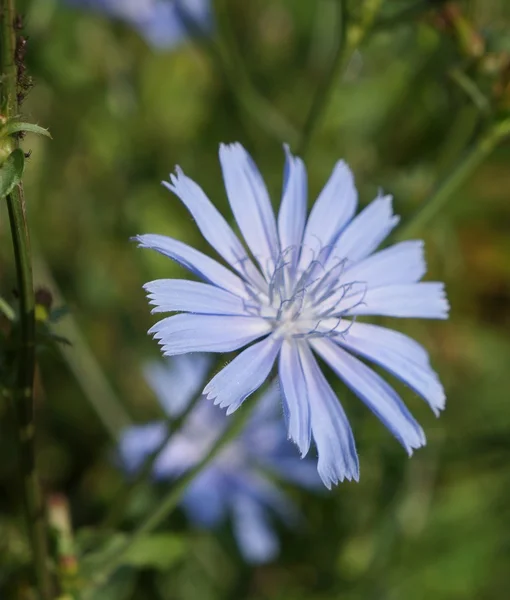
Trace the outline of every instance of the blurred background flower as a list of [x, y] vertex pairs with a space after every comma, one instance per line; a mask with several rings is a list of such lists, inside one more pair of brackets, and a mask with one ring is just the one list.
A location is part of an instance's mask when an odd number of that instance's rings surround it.
[[[260, 398], [254, 413], [240, 436], [226, 445], [219, 454], [192, 482], [182, 498], [182, 504], [191, 522], [206, 528], [218, 526], [229, 514], [237, 542], [245, 559], [254, 563], [262, 563], [275, 559], [279, 549], [278, 537], [271, 524], [271, 515], [276, 515], [289, 526], [299, 526], [299, 517], [291, 499], [281, 491], [274, 480], [274, 476], [310, 488], [320, 488], [320, 483], [313, 461], [300, 459], [296, 449], [287, 440], [281, 416], [281, 401], [278, 387], [274, 383]], [[189, 470], [204, 458], [228, 425], [229, 420], [224, 412], [204, 397], [199, 398], [195, 405], [190, 407], [205, 384], [209, 361], [202, 355], [186, 355], [173, 358], [165, 364], [154, 363], [146, 367], [146, 376], [167, 416], [177, 420], [189, 406], [190, 412], [185, 417], [182, 426], [170, 436], [173, 426], [160, 421], [128, 428], [121, 435], [119, 450], [122, 463], [128, 473], [135, 474], [149, 456], [160, 448], [154, 463], [153, 474], [157, 480], [172, 480]]]
[[179, 44], [192, 34], [200, 32], [207, 33], [212, 30], [212, 12], [210, 0], [65, 0], [78, 8], [94, 10], [123, 21], [136, 28], [146, 40], [148, 44], [157, 49], [169, 49]]

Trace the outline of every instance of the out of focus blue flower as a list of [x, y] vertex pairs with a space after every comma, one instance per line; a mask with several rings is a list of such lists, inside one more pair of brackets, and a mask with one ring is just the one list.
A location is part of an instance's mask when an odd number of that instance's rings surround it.
[[252, 343], [210, 381], [203, 392], [230, 414], [267, 379], [277, 359], [289, 434], [303, 456], [307, 454], [313, 436], [318, 452], [318, 471], [327, 488], [343, 479], [359, 479], [359, 467], [354, 438], [347, 416], [313, 354], [320, 356], [397, 438], [409, 454], [426, 443], [424, 432], [393, 388], [356, 355], [380, 365], [421, 395], [437, 415], [444, 408], [445, 394], [425, 349], [412, 339], [391, 329], [359, 322], [356, 318], [378, 315], [406, 318], [447, 319], [449, 307], [442, 282], [420, 282], [426, 271], [423, 241], [405, 241], [375, 252], [400, 220], [392, 211], [392, 197], [380, 195], [356, 216], [357, 194], [352, 173], [343, 160], [338, 162], [307, 218], [307, 175], [304, 163], [287, 149], [281, 206], [276, 220], [265, 183], [253, 160], [240, 144], [220, 146], [220, 160], [229, 203], [248, 250], [197, 184], [178, 169], [166, 185], [188, 208], [205, 238], [231, 268], [174, 239], [160, 235], [137, 236], [140, 246], [154, 249], [183, 265], [206, 283], [172, 279], [154, 281], [145, 285], [155, 312], [181, 312], [157, 322], [150, 331], [159, 341], [166, 356], [195, 352], [231, 352]]
[[212, 27], [212, 10], [210, 0], [67, 0], [70, 4], [103, 12], [113, 17], [124, 21], [135, 27], [151, 46], [162, 49], [167, 49], [175, 46], [187, 38], [190, 32], [190, 25], [200, 32], [209, 32]]
[[[277, 516], [290, 526], [296, 522], [296, 510], [289, 499], [273, 482], [274, 478], [282, 478], [302, 486], [316, 488], [320, 483], [315, 466], [312, 461], [300, 459], [293, 446], [287, 443], [285, 429], [279, 413], [279, 390], [273, 385], [260, 400], [253, 415], [241, 435], [226, 446], [213, 461], [192, 481], [182, 499], [182, 505], [192, 522], [207, 528], [214, 527], [230, 515], [235, 536], [243, 556], [250, 562], [261, 563], [273, 559], [279, 550], [278, 540], [271, 525], [271, 516]], [[191, 411], [181, 429], [174, 434], [155, 462], [153, 475], [159, 480], [174, 479], [192, 467], [204, 457], [229, 423], [226, 415], [205, 398], [201, 398]], [[178, 417], [204, 385], [209, 363], [203, 355], [177, 357], [166, 364], [151, 364], [146, 371], [146, 376], [167, 415], [174, 418]], [[149, 455], [161, 445], [168, 435], [166, 423], [156, 422], [145, 425], [129, 427], [122, 435], [119, 446], [122, 464], [129, 473], [135, 473]]]

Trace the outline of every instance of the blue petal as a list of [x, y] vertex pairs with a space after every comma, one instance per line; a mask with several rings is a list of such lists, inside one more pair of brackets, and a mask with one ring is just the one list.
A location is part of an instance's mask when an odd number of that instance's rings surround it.
[[156, 422], [138, 426], [132, 426], [125, 429], [121, 434], [118, 446], [119, 456], [123, 466], [128, 473], [135, 473], [143, 464], [146, 458], [159, 447], [167, 435], [167, 425], [163, 422]]
[[207, 385], [204, 390], [204, 394], [222, 408], [227, 408], [227, 414], [234, 412], [250, 394], [257, 390], [268, 377], [281, 346], [281, 341], [275, 341], [271, 336], [246, 349], [216, 375]]
[[274, 214], [266, 187], [258, 169], [247, 152], [239, 143], [228, 145], [221, 144], [219, 153], [227, 195], [235, 218], [245, 240], [253, 255], [259, 263], [264, 273], [268, 276], [272, 273], [273, 267], [279, 254], [279, 247]]
[[[258, 453], [256, 448], [246, 448], [251, 460], [255, 459], [257, 463], [256, 469], [251, 465], [246, 464], [243, 469], [239, 469], [237, 475], [235, 483], [238, 494], [242, 494], [253, 499], [259, 504], [264, 507], [270, 509], [284, 521], [287, 525], [294, 525], [299, 518], [299, 514], [295, 506], [289, 498], [270, 480], [258, 469]], [[300, 458], [294, 457], [299, 462]]]
[[316, 361], [307, 345], [300, 343], [299, 347], [300, 355], [311, 414], [312, 432], [318, 453], [318, 472], [326, 487], [330, 489], [332, 485], [344, 480], [359, 480], [359, 463], [352, 431], [345, 413], [339, 401], [323, 375]]
[[231, 315], [246, 315], [246, 301], [238, 296], [218, 287], [194, 281], [174, 279], [160, 279], [147, 283], [143, 286], [147, 293], [151, 304], [155, 306], [151, 313], [168, 312], [187, 312], [204, 314]]
[[345, 281], [360, 281], [365, 282], [369, 288], [406, 283], [414, 283], [420, 280], [426, 273], [426, 265], [424, 257], [424, 241], [413, 240], [399, 243], [376, 253], [350, 267], [346, 268], [342, 276]]
[[182, 503], [190, 521], [199, 526], [207, 528], [212, 528], [221, 522], [226, 516], [228, 495], [223, 485], [222, 478], [218, 476], [217, 469], [209, 467], [193, 480], [189, 486], [183, 497]]
[[162, 346], [163, 354], [167, 356], [192, 352], [227, 352], [235, 350], [268, 333], [271, 329], [271, 325], [261, 318], [251, 317], [207, 315], [187, 314], [178, 314], [164, 319], [155, 324], [149, 331], [157, 339]]
[[361, 290], [357, 293], [346, 297], [339, 305], [339, 309], [348, 309], [346, 315], [376, 315], [407, 318], [413, 317], [417, 318], [444, 319], [448, 317], [449, 306], [445, 293], [443, 283], [433, 282], [420, 282], [412, 284], [391, 285], [386, 287], [370, 288], [366, 290]]
[[335, 166], [329, 179], [313, 206], [305, 229], [302, 252], [299, 266], [299, 270], [304, 270], [322, 249], [334, 243], [343, 229], [352, 218], [355, 213], [357, 205], [357, 193], [352, 172], [344, 161], [338, 161]]
[[306, 455], [310, 447], [311, 435], [310, 409], [305, 380], [298, 349], [294, 342], [284, 341], [281, 351], [279, 363], [279, 374], [283, 398], [288, 416], [288, 435], [297, 445], [302, 457]]
[[151, 14], [144, 19], [140, 18], [137, 24], [141, 32], [152, 47], [163, 49], [170, 49], [189, 37], [188, 27], [185, 19], [194, 23], [196, 27], [209, 32], [212, 27], [212, 18], [210, 0], [175, 0], [171, 2], [157, 2], [150, 8]]
[[394, 435], [401, 443], [409, 454], [426, 443], [424, 432], [395, 391], [380, 377], [363, 363], [340, 348], [330, 340], [325, 338], [312, 340], [311, 344], [313, 348], [331, 367], [346, 384], [370, 409]]
[[320, 488], [323, 488], [323, 483], [318, 475], [316, 462], [310, 459], [299, 459], [297, 455], [293, 457], [275, 458], [270, 462], [268, 462], [268, 467], [278, 476], [287, 481], [309, 490], [316, 491]]
[[199, 354], [192, 355], [181, 355], [165, 362], [151, 362], [144, 366], [145, 377], [168, 416], [175, 417], [181, 414], [202, 389], [206, 375], [211, 366], [210, 356]]
[[275, 558], [279, 551], [279, 544], [278, 539], [270, 525], [267, 518], [265, 509], [253, 499], [248, 496], [237, 494], [232, 503], [233, 519], [233, 527], [235, 536], [242, 554], [247, 561], [253, 563], [263, 563], [268, 562]]
[[325, 268], [327, 270], [337, 263], [346, 259], [356, 262], [364, 258], [373, 252], [389, 234], [399, 221], [399, 217], [392, 213], [392, 196], [385, 196], [377, 198], [372, 202], [352, 220], [341, 234], [333, 249], [329, 260]]
[[174, 260], [187, 269], [199, 277], [207, 282], [227, 290], [241, 297], [247, 298], [249, 297], [246, 291], [246, 285], [240, 278], [216, 261], [197, 250], [177, 240], [166, 236], [155, 234], [146, 234], [144, 235], [139, 235], [134, 238], [142, 248], [150, 248]]
[[289, 258], [293, 264], [297, 264], [302, 242], [304, 226], [306, 221], [307, 199], [307, 174], [303, 161], [299, 158], [293, 157], [287, 145], [285, 146], [286, 160], [286, 174], [282, 201], [278, 217], [278, 226], [281, 250], [292, 249]]
[[260, 287], [264, 287], [264, 280], [252, 262], [242, 244], [224, 218], [209, 200], [199, 185], [185, 175], [178, 167], [175, 175], [171, 175], [171, 183], [163, 182], [166, 187], [178, 196], [191, 213], [204, 237], [219, 254], [237, 271]]
[[443, 388], [436, 374], [430, 366], [425, 350], [413, 340], [402, 334], [389, 329], [367, 324], [355, 323], [349, 329], [348, 334], [334, 340], [340, 345], [378, 364], [400, 379], [427, 401], [437, 416], [444, 408], [445, 402], [445, 396]]

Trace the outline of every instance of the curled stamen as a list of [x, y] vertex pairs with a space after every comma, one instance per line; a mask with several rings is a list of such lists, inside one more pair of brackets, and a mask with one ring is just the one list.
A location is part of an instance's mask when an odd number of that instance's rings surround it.
[[275, 291], [280, 292], [280, 299], [282, 299], [283, 286], [284, 282], [284, 269], [288, 264], [283, 259], [283, 255], [281, 255], [278, 260], [278, 264], [276, 265], [273, 273], [270, 279], [269, 284], [269, 300], [272, 305], [275, 298]]
[[[364, 282], [352, 282], [351, 287], [355, 283], [361, 284], [365, 284], [365, 286], [362, 293], [361, 298], [357, 299], [352, 305], [342, 309], [342, 310], [337, 313], [333, 313], [329, 316], [336, 316], [341, 314], [345, 314], [359, 306], [366, 305], [365, 301], [366, 294], [368, 290], [368, 285]], [[349, 298], [353, 296], [353, 295], [350, 296], [346, 295], [345, 298]]]
[[[346, 284], [339, 284], [339, 280], [344, 270], [345, 263], [346, 261], [344, 260], [335, 265], [331, 270], [327, 272], [323, 279], [318, 283], [314, 291], [316, 298], [317, 304], [327, 297], [332, 295], [341, 287]], [[321, 290], [323, 288], [320, 296], [317, 296]], [[338, 274], [335, 273], [339, 270]]]

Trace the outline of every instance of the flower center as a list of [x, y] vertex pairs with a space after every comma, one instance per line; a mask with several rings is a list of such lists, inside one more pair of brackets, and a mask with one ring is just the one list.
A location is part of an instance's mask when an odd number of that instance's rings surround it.
[[267, 293], [252, 293], [255, 303], [252, 308], [257, 315], [269, 320], [273, 325], [275, 335], [287, 338], [328, 337], [345, 334], [348, 330], [343, 319], [351, 308], [363, 301], [366, 286], [365, 282], [344, 282], [345, 260], [330, 259], [325, 252], [321, 251], [318, 257], [311, 260], [306, 268], [298, 269], [297, 260], [294, 249], [287, 249], [280, 257], [268, 282]]

